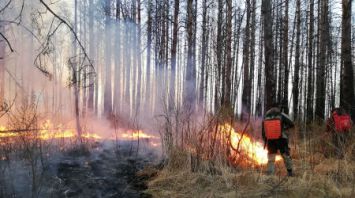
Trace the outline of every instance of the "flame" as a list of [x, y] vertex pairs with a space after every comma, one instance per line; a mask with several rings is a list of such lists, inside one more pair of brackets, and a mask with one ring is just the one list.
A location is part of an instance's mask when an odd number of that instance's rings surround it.
[[158, 139], [158, 137], [156, 136], [150, 135], [146, 133], [145, 134], [142, 130], [138, 130], [132, 131], [130, 130], [126, 132], [121, 135], [122, 138], [125, 139], [137, 139], [138, 137], [144, 139]]
[[[233, 147], [233, 148], [230, 148], [232, 155], [237, 155], [237, 153], [232, 149], [238, 147], [238, 143], [239, 145], [239, 150], [243, 153], [247, 155], [252, 161], [260, 165], [267, 164], [268, 158], [268, 152], [264, 147], [262, 143], [254, 140], [248, 135], [244, 133], [243, 138], [241, 133], [236, 132], [232, 126], [228, 124], [224, 124], [219, 126], [219, 131], [220, 131], [226, 135], [230, 134], [230, 140]], [[281, 158], [278, 154], [276, 157], [276, 161], [282, 160], [281, 159]]]
[[[27, 130], [19, 131], [15, 131], [17, 130], [12, 131], [8, 129], [4, 126], [0, 126], [0, 146], [5, 145], [9, 143], [14, 143], [16, 140], [13, 138], [20, 137], [25, 137], [37, 139], [46, 140], [66, 138], [74, 138], [78, 136], [75, 130], [66, 128], [61, 124], [54, 125], [50, 120], [45, 120], [38, 129]], [[127, 130], [125, 131], [120, 131], [120, 139], [125, 140], [137, 140], [139, 136], [139, 138], [147, 141], [147, 143], [153, 147], [158, 147], [160, 144], [159, 137], [147, 133], [141, 130]], [[100, 140], [104, 138], [95, 133], [83, 133], [80, 137], [87, 139], [91, 139]], [[108, 139], [115, 139], [113, 136]]]
[[124, 131], [121, 135], [121, 138], [127, 140], [137, 140], [138, 138], [148, 140], [149, 145], [153, 147], [157, 147], [161, 145], [159, 141], [158, 142], [159, 137], [157, 136], [151, 135], [142, 131], [143, 130], [129, 130], [125, 132]]
[[[30, 137], [34, 137], [42, 140], [46, 140], [64, 138], [73, 138], [77, 136], [77, 134], [74, 130], [70, 129], [65, 129], [64, 130], [63, 125], [60, 124], [56, 126], [53, 125], [50, 120], [46, 120], [41, 126], [38, 130], [32, 130], [20, 132], [15, 132], [9, 131], [6, 127], [2, 126], [0, 126], [0, 140], [1, 142], [1, 138], [10, 138], [19, 137], [23, 135]], [[84, 133], [81, 135], [83, 138], [90, 139], [102, 139], [102, 137], [97, 134], [93, 133]]]

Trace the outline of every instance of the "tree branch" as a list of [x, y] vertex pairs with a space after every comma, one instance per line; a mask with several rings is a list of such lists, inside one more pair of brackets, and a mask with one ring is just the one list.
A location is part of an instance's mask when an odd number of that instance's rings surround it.
[[12, 0], [9, 0], [7, 4], [2, 8], [0, 10], [0, 14], [2, 12], [11, 4]]
[[72, 33], [76, 41], [79, 45], [79, 46], [83, 52], [84, 56], [88, 61], [89, 62], [89, 66], [94, 70], [95, 70], [91, 60], [90, 60], [88, 55], [83, 45], [78, 37], [77, 33], [75, 31], [71, 25], [65, 20], [53, 11], [43, 0], [39, 0], [42, 5], [56, 18], [68, 28]]
[[3, 37], [3, 38], [9, 47], [12, 53], [13, 51], [14, 53], [14, 50], [11, 45], [7, 38], [0, 32], [0, 36]]

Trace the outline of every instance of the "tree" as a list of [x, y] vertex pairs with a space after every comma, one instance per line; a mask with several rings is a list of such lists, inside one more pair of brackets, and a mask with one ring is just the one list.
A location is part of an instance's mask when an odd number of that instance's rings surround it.
[[175, 100], [175, 82], [176, 68], [177, 50], [178, 36], [179, 14], [179, 0], [175, 0], [174, 3], [174, 12], [173, 31], [173, 35], [171, 49], [171, 90], [171, 95]]
[[136, 49], [137, 65], [138, 69], [137, 73], [138, 73], [137, 80], [136, 101], [137, 99], [136, 105], [137, 111], [141, 104], [141, 100], [142, 74], [142, 67], [141, 50], [141, 0], [137, 0], [137, 27], [136, 25], [137, 31], [137, 35]]
[[[94, 43], [95, 45], [94, 27], [94, 18], [93, 14], [90, 14], [89, 17], [89, 39], [91, 42], [89, 45], [89, 52], [90, 56], [94, 56], [95, 52], [95, 48]], [[93, 76], [90, 76], [89, 81], [90, 86], [88, 92], [88, 107], [91, 111], [92, 110], [94, 109], [94, 94], [95, 86], [98, 86], [96, 85], [95, 85]], [[93, 0], [89, 0], [89, 9], [90, 13], [93, 13]]]
[[202, 105], [204, 100], [205, 100], [205, 96], [207, 88], [207, 79], [205, 74], [207, 73], [206, 70], [207, 57], [208, 45], [209, 34], [208, 31], [208, 11], [207, 0], [204, 0], [203, 3], [202, 10], [203, 8], [202, 21], [202, 28], [201, 39], [202, 37], [201, 44], [201, 75], [199, 95], [199, 103], [200, 107]]
[[[0, 106], [2, 105], [4, 100], [4, 87], [5, 80], [4, 82], [5, 72], [5, 49], [6, 45], [5, 40], [4, 34], [5, 36], [4, 27], [2, 23], [0, 23]], [[0, 107], [0, 111], [1, 111], [1, 107]]]
[[[262, 71], [263, 67], [263, 52], [264, 54], [263, 47], [264, 47], [263, 42], [263, 25], [264, 24], [260, 23], [259, 38], [259, 44], [258, 48], [259, 48], [258, 67], [257, 87], [257, 94], [256, 98], [257, 98], [255, 109], [256, 107], [256, 115], [258, 116], [262, 116], [263, 112], [263, 91], [264, 85], [262, 84], [262, 80], [264, 76]], [[260, 22], [264, 21], [263, 20], [263, 14], [261, 14], [260, 17]]]
[[[69, 58], [69, 64], [72, 69], [72, 78], [74, 90], [74, 94], [75, 100], [74, 98], [75, 110], [76, 128], [78, 136], [80, 143], [82, 143], [82, 137], [81, 139], [82, 131], [80, 121], [80, 104], [79, 106], [80, 97], [79, 93], [80, 89], [79, 90], [80, 82], [79, 61], [76, 56], [77, 52], [77, 46], [75, 42], [73, 48], [75, 56], [73, 57], [71, 61]], [[78, 4], [77, 0], [75, 0], [75, 6], [74, 25], [74, 31], [77, 32], [78, 23], [77, 18], [78, 18], [77, 14], [78, 8]]]
[[146, 55], [147, 53], [146, 60], [146, 70], [147, 74], [146, 85], [146, 98], [151, 98], [150, 92], [151, 92], [150, 88], [151, 82], [151, 57], [152, 39], [152, 12], [153, 6], [151, 0], [148, 0], [147, 3], [147, 43], [147, 50]]
[[[228, 110], [232, 109], [231, 102], [231, 81], [232, 61], [232, 8], [233, 8], [232, 4], [232, 0], [227, 0], [226, 5], [227, 12], [226, 19], [226, 38], [225, 51], [226, 55], [225, 66], [225, 73], [222, 75], [225, 75], [225, 83], [223, 84], [224, 88], [224, 94], [223, 99], [224, 97], [223, 106]], [[232, 113], [230, 113], [231, 117]]]
[[116, 22], [117, 20], [116, 27], [117, 25], [116, 29], [115, 40], [116, 38], [115, 45], [115, 70], [114, 83], [115, 81], [114, 90], [114, 111], [116, 115], [119, 112], [121, 87], [121, 82], [120, 84], [121, 76], [121, 50], [121, 0], [116, 0]]
[[309, 22], [308, 37], [308, 46], [307, 50], [308, 56], [308, 70], [307, 75], [308, 73], [307, 88], [307, 122], [311, 122], [313, 119], [313, 99], [314, 95], [313, 84], [313, 48], [314, 20], [314, 0], [310, 0]]
[[111, 9], [111, 0], [105, 0], [104, 6], [105, 18], [105, 69], [105, 74], [104, 103], [104, 113], [109, 116], [112, 112], [112, 99], [111, 70], [111, 41], [110, 43], [111, 37], [110, 23]]
[[273, 44], [272, 27], [272, 23], [269, 22], [272, 21], [271, 8], [271, 1], [269, 0], [263, 0], [262, 3], [261, 11], [263, 16], [264, 34], [264, 46], [265, 68], [265, 76], [266, 80], [265, 85], [265, 109], [269, 109], [275, 101], [276, 85], [276, 83], [273, 72], [274, 71], [273, 60]]
[[242, 62], [244, 74], [243, 83], [242, 105], [242, 120], [246, 118], [244, 114], [249, 114], [251, 109], [251, 81], [250, 74], [251, 68], [249, 67], [250, 65], [250, 48], [253, 47], [250, 43], [250, 28], [251, 8], [251, 3], [250, 1], [246, 1], [247, 5], [246, 10], [247, 8], [247, 14], [245, 30], [244, 34], [243, 47], [243, 64]]
[[297, 0], [296, 5], [296, 31], [296, 40], [295, 47], [296, 47], [295, 51], [295, 55], [294, 76], [294, 80], [292, 92], [293, 92], [293, 108], [294, 120], [297, 120], [298, 116], [299, 100], [299, 79], [300, 59], [300, 46], [301, 26], [301, 0]]
[[282, 83], [283, 85], [282, 103], [284, 108], [285, 113], [287, 113], [289, 112], [288, 105], [288, 82], [289, 74], [288, 55], [288, 43], [289, 45], [288, 36], [288, 18], [289, 12], [288, 14], [289, 6], [289, 0], [285, 0], [285, 10], [283, 24], [283, 35], [282, 58], [283, 62], [282, 64], [284, 69], [283, 78], [284, 78]]
[[195, 83], [196, 75], [195, 63], [194, 60], [195, 60], [194, 53], [194, 37], [195, 31], [194, 12], [195, 14], [194, 5], [194, 0], [188, 0], [187, 3], [187, 13], [186, 26], [187, 44], [188, 48], [187, 49], [187, 53], [186, 80], [184, 90], [184, 100], [185, 104], [191, 106], [189, 107], [193, 107], [190, 105], [194, 105], [195, 99], [195, 94], [196, 81]]
[[[215, 92], [214, 100], [215, 98], [215, 103], [214, 105], [216, 110], [219, 109], [220, 105], [220, 90], [221, 78], [223, 62], [223, 42], [223, 29], [222, 31], [223, 25], [223, 2], [222, 0], [218, 0], [218, 10], [217, 29], [217, 34], [216, 53], [216, 67], [217, 65], [216, 72]], [[223, 92], [222, 95], [223, 97]]]
[[[250, 36], [250, 74], [249, 76], [251, 85], [250, 94], [250, 109], [251, 113], [254, 113], [253, 107], [254, 103], [253, 102], [253, 98], [255, 97], [254, 93], [253, 95], [255, 87], [254, 80], [255, 71], [254, 73], [255, 67], [255, 58], [256, 38], [256, 0], [252, 0], [251, 5], [251, 17]], [[260, 72], [259, 75], [261, 75]]]
[[340, 101], [340, 105], [350, 112], [352, 117], [352, 120], [355, 121], [355, 110], [354, 103], [355, 99], [354, 92], [354, 72], [352, 64], [351, 49], [351, 0], [342, 0], [342, 27], [341, 50], [341, 76], [340, 81], [341, 79]]
[[317, 85], [316, 94], [316, 101], [315, 112], [318, 120], [319, 119], [324, 120], [325, 106], [325, 93], [326, 89], [325, 78], [325, 70], [327, 63], [327, 42], [329, 38], [328, 39], [327, 30], [329, 25], [328, 16], [328, 0], [325, 0], [321, 1], [321, 7], [320, 14], [321, 14], [319, 30], [320, 34], [319, 43], [319, 61], [317, 67], [317, 74], [316, 87]]

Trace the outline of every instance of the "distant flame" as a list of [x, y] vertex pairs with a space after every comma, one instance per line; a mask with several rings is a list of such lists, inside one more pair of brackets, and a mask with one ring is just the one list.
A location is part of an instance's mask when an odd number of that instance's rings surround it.
[[[13, 132], [3, 126], [0, 126], [0, 138], [7, 138], [20, 137], [21, 135], [30, 136], [34, 136], [39, 139], [45, 140], [63, 138], [72, 138], [77, 136], [77, 134], [75, 130], [69, 129], [64, 129], [62, 125], [60, 125], [54, 126], [51, 122], [50, 120], [46, 120], [41, 126], [39, 129], [31, 129], [27, 131], [26, 130], [19, 132]], [[91, 133], [84, 133], [81, 135], [83, 138], [90, 139], [102, 139], [102, 137], [97, 134]]]
[[129, 130], [121, 134], [121, 138], [125, 140], [132, 140], [143, 139], [148, 140], [148, 142], [152, 147], [156, 147], [160, 146], [160, 143], [156, 141], [160, 138], [157, 136], [151, 135], [146, 133], [141, 130]]
[[122, 134], [121, 137], [124, 139], [137, 139], [138, 137], [144, 139], [158, 139], [158, 137], [156, 136], [150, 135], [145, 133], [141, 130], [131, 131], [132, 130], [128, 131]]
[[[26, 137], [44, 140], [58, 139], [63, 138], [73, 138], [77, 137], [77, 132], [73, 129], [69, 129], [60, 124], [55, 125], [49, 120], [47, 120], [42, 123], [38, 129], [23, 130], [17, 131], [16, 130], [12, 131], [7, 128], [3, 126], [0, 126], [0, 145], [5, 145], [11, 142], [15, 142], [14, 138], [19, 137]], [[118, 139], [123, 140], [137, 140], [138, 138], [142, 140], [146, 140], [147, 143], [153, 147], [158, 147], [160, 144], [159, 137], [147, 133], [142, 130], [127, 130], [125, 131], [120, 131]], [[91, 139], [100, 140], [104, 138], [98, 134], [94, 133], [83, 133], [80, 137], [87, 139]], [[112, 140], [116, 139], [114, 136], [108, 138]]]
[[[219, 126], [219, 130], [226, 135], [230, 134], [230, 140], [233, 147], [234, 148], [230, 148], [232, 155], [237, 155], [237, 153], [232, 149], [238, 147], [238, 142], [239, 144], [239, 150], [243, 153], [247, 155], [252, 161], [260, 165], [265, 164], [267, 164], [268, 158], [267, 156], [268, 152], [264, 147], [262, 143], [254, 140], [249, 136], [246, 134], [243, 135], [243, 138], [241, 133], [236, 132], [232, 126], [228, 124], [224, 124], [224, 125]], [[276, 157], [276, 161], [282, 160], [281, 159], [281, 158], [278, 154]]]

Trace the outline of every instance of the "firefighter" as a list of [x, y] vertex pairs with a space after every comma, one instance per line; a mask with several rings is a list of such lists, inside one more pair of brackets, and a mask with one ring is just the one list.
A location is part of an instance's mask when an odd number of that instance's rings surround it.
[[294, 124], [292, 120], [284, 113], [283, 113], [278, 105], [274, 105], [271, 109], [266, 112], [262, 125], [262, 135], [264, 142], [267, 147], [268, 153], [268, 161], [267, 168], [268, 174], [273, 174], [275, 167], [275, 160], [278, 149], [281, 154], [284, 161], [285, 166], [287, 170], [288, 176], [293, 176], [292, 167], [292, 160], [290, 154], [290, 149], [288, 145], [288, 129], [293, 128]]
[[352, 127], [352, 123], [350, 115], [341, 107], [337, 107], [339, 108], [334, 108], [331, 112], [330, 118], [327, 119], [327, 132], [330, 132], [332, 136], [332, 140], [335, 151], [338, 157], [342, 157], [343, 155], [343, 149], [346, 143], [346, 140], [349, 139], [350, 133], [350, 131]]

